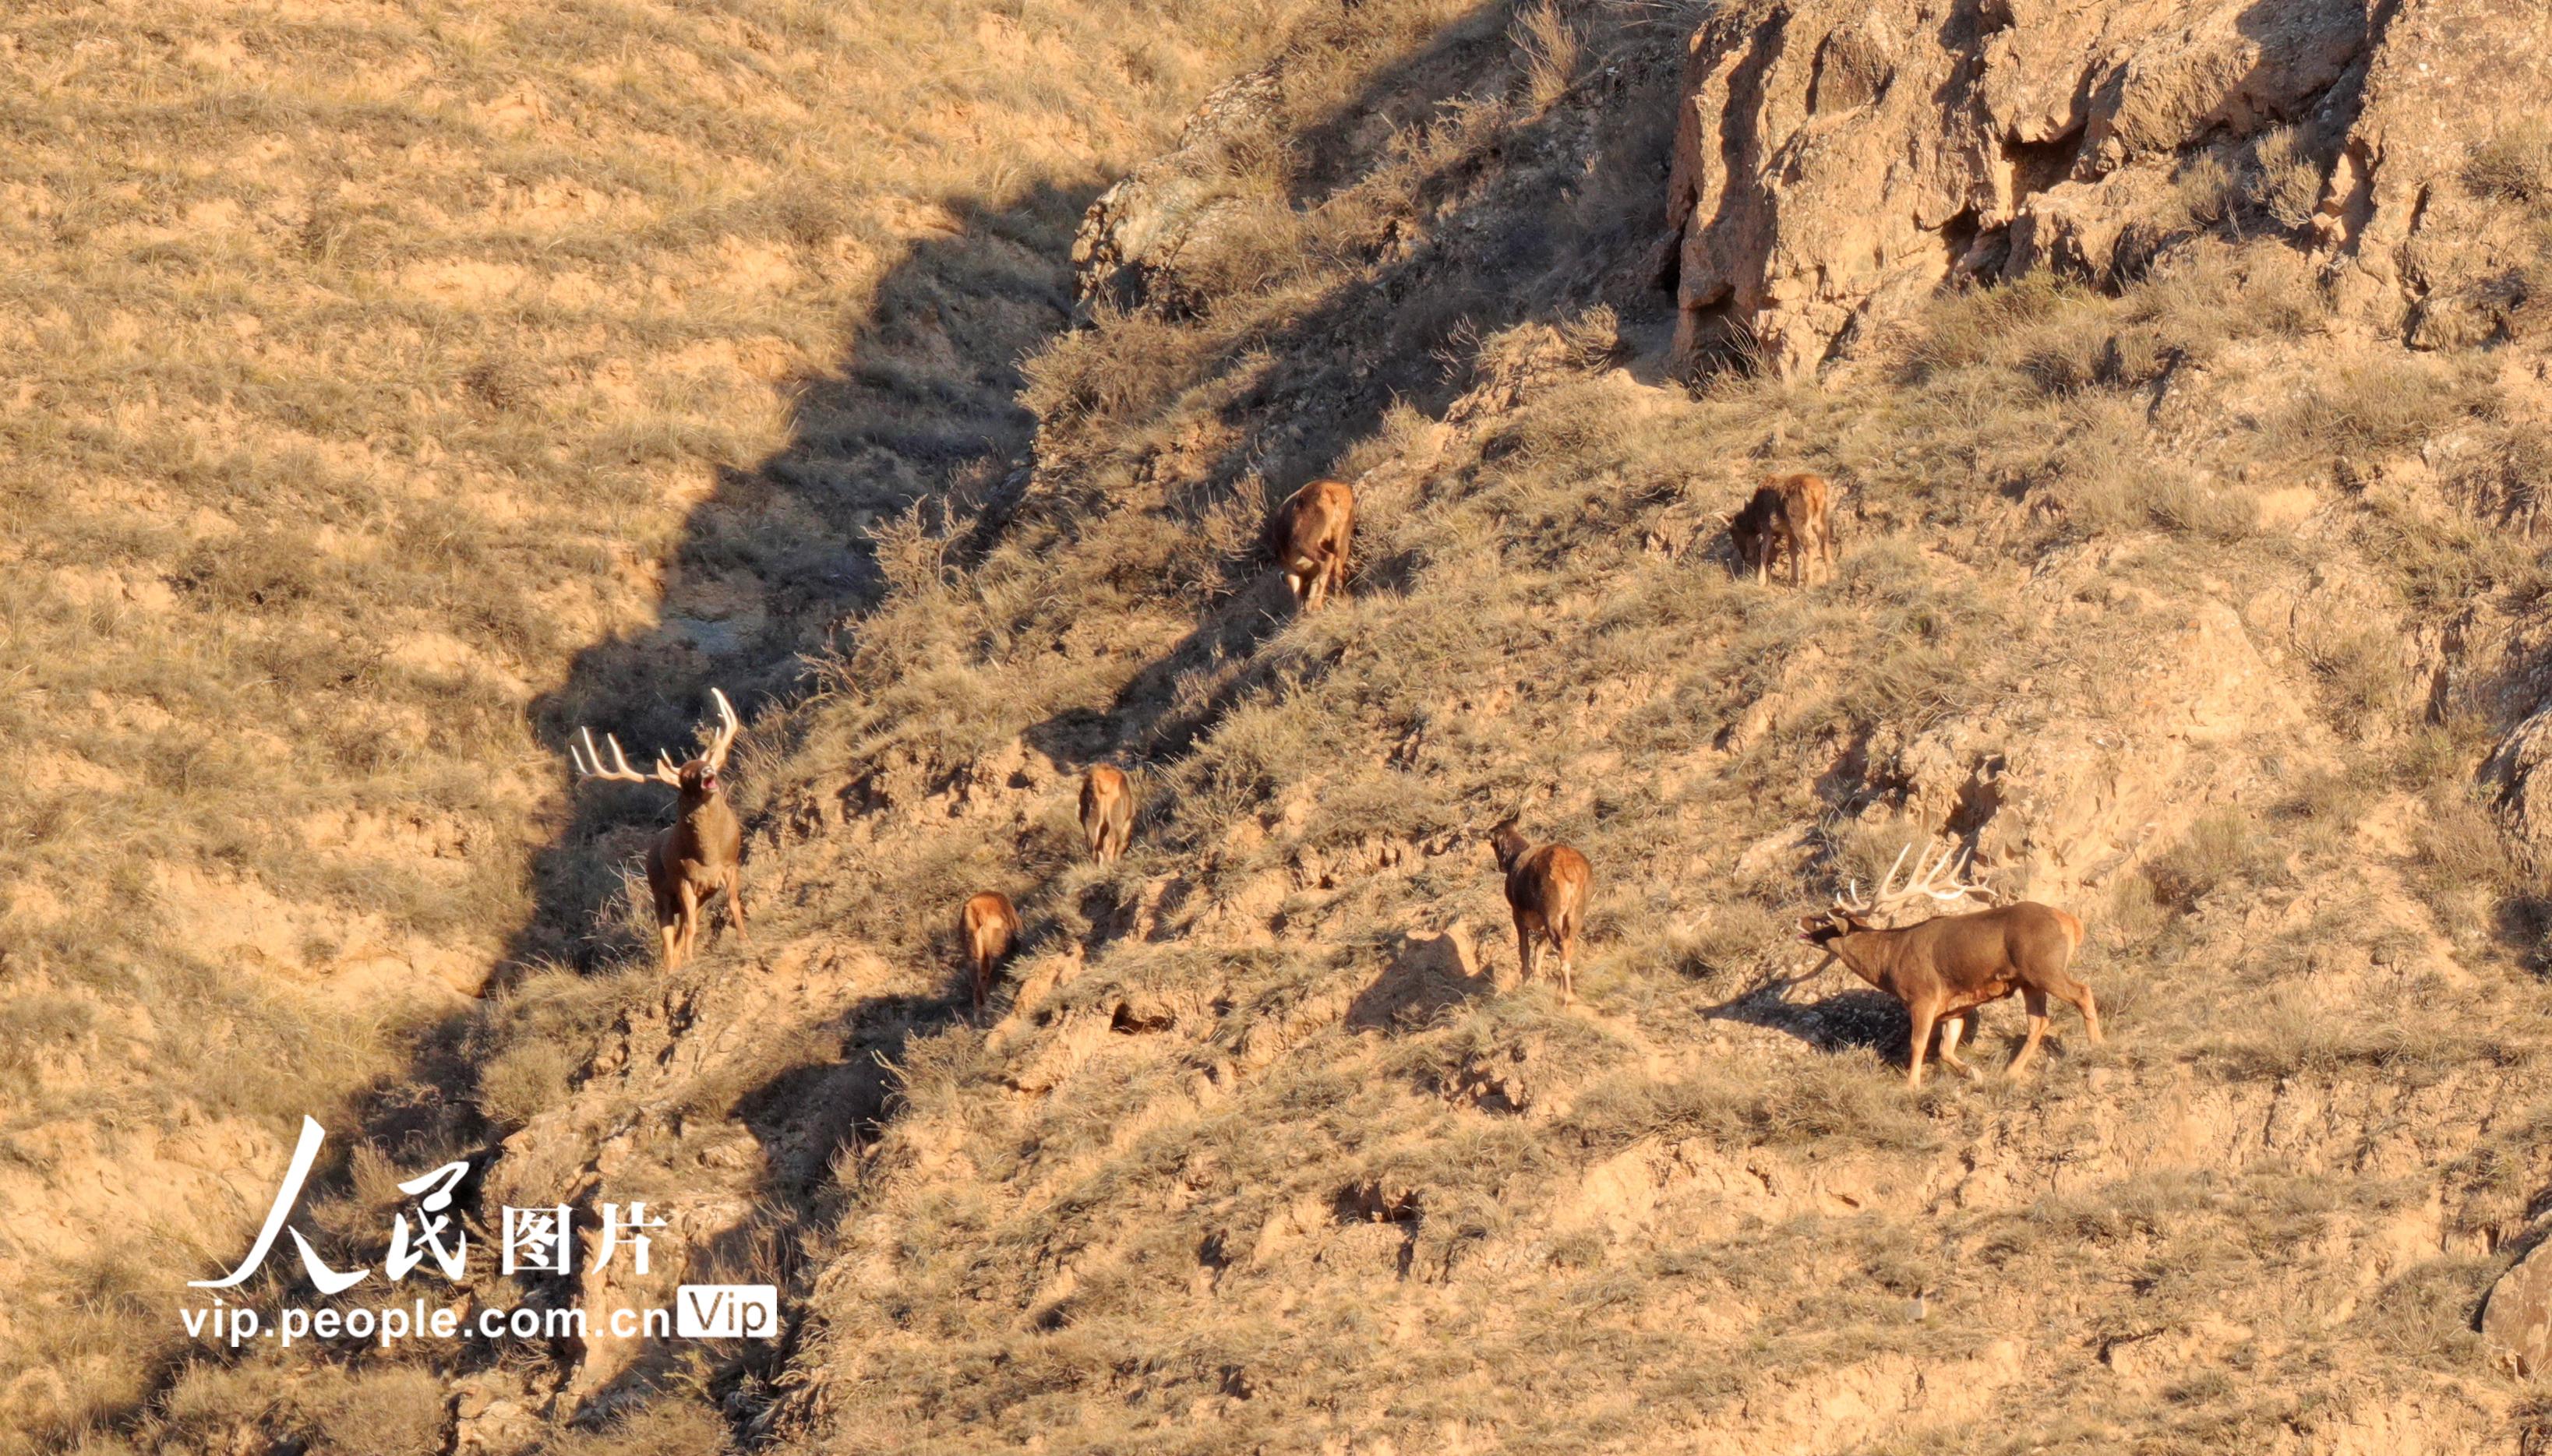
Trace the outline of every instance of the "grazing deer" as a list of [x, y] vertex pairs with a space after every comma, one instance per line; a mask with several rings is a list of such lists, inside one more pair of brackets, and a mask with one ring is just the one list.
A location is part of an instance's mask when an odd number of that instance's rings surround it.
[[1091, 768], [1085, 778], [1080, 796], [1079, 818], [1093, 856], [1102, 863], [1115, 863], [1127, 848], [1134, 809], [1133, 792], [1126, 774], [1113, 766], [1101, 765]]
[[2063, 910], [2027, 901], [1965, 913], [1944, 915], [1902, 928], [1878, 928], [1866, 916], [1919, 898], [1955, 903], [1978, 887], [1959, 881], [1966, 859], [1947, 886], [1934, 884], [1954, 853], [1948, 849], [1900, 889], [1894, 881], [1913, 845], [1899, 855], [1872, 900], [1861, 900], [1856, 883], [1825, 916], [1801, 919], [1802, 940], [1827, 952], [1818, 970], [1837, 958], [1872, 986], [1901, 999], [1911, 1016], [1908, 1086], [1921, 1087], [1927, 1046], [1937, 1023], [1941, 1032], [1941, 1061], [1970, 1081], [1979, 1075], [1957, 1055], [1962, 1036], [1974, 1030], [1976, 1008], [2020, 991], [2030, 1020], [2027, 1038], [2006, 1071], [2014, 1080], [2024, 1074], [2046, 1032], [2051, 994], [2077, 1007], [2092, 1045], [2103, 1043], [2091, 989], [2069, 975], [2066, 967], [2084, 936], [2080, 920]]
[[1491, 839], [1517, 930], [1522, 978], [1529, 983], [1535, 975], [1539, 943], [1545, 940], [1559, 953], [1563, 1003], [1573, 1002], [1573, 957], [1591, 883], [1591, 869], [1585, 857], [1572, 847], [1556, 843], [1535, 848], [1517, 831], [1517, 817], [1511, 815], [1492, 828]]
[[1803, 564], [1812, 553], [1831, 577], [1835, 549], [1829, 510], [1832, 490], [1825, 478], [1808, 472], [1766, 476], [1743, 510], [1726, 518], [1742, 569], [1753, 568], [1758, 581], [1766, 580], [1774, 557], [1786, 546], [1790, 563], [1790, 584], [1801, 585]]
[[1279, 505], [1268, 527], [1268, 548], [1285, 577], [1286, 585], [1303, 611], [1319, 610], [1329, 590], [1343, 585], [1354, 522], [1354, 494], [1344, 481], [1324, 478], [1306, 484]]
[[703, 754], [677, 767], [661, 751], [653, 774], [642, 774], [631, 768], [615, 737], [606, 735], [613, 762], [606, 769], [588, 728], [582, 730], [583, 750], [571, 742], [571, 758], [581, 778], [614, 781], [663, 783], [678, 790], [677, 822], [654, 837], [646, 857], [646, 872], [660, 928], [664, 969], [676, 970], [692, 954], [706, 901], [723, 890], [728, 920], [749, 951], [752, 947], [741, 897], [741, 831], [739, 821], [724, 797], [719, 776], [740, 725], [722, 690], [711, 689], [721, 723]]
[[1019, 934], [1021, 922], [1009, 896], [996, 891], [983, 891], [966, 900], [961, 911], [960, 934], [972, 973], [972, 1005], [979, 1018], [987, 1005], [998, 965], [1009, 956]]

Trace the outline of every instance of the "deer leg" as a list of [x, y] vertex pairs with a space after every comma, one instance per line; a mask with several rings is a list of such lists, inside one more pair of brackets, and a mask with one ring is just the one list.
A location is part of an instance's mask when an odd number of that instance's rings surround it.
[[2049, 992], [2074, 1006], [2083, 1018], [2087, 1040], [2094, 1046], [2103, 1044], [2094, 998], [2088, 986], [2061, 973], [2049, 977]]
[[660, 958], [663, 969], [668, 972], [679, 969], [681, 952], [678, 922], [671, 920], [660, 920]]
[[750, 951], [753, 947], [747, 925], [741, 890], [741, 877], [740, 870], [731, 871], [726, 883], [726, 910], [730, 924], [745, 947]]
[[1575, 928], [1572, 922], [1565, 930], [1554, 933], [1554, 939], [1560, 959], [1560, 969], [1564, 1005], [1573, 1003], [1573, 953], [1575, 941]]
[[1935, 1028], [1937, 1010], [1928, 1002], [1908, 1007], [1912, 1018], [1910, 1042], [1908, 1084], [1910, 1089], [1920, 1090], [1927, 1047]]
[[1518, 937], [1520, 967], [1519, 989], [1534, 980], [1536, 943], [1535, 933], [1525, 916], [1520, 911], [1515, 917], [1515, 924]]
[[700, 917], [700, 895], [689, 881], [685, 880], [678, 887], [680, 907], [677, 920], [680, 957], [687, 962], [696, 949], [697, 930]]
[[2045, 991], [2037, 988], [2025, 988], [2022, 992], [2028, 1018], [2028, 1031], [2023, 1045], [2007, 1069], [2007, 1075], [2015, 1081], [2021, 1077], [2037, 1053], [2048, 1026], [2048, 999]]
[[1944, 1019], [1940, 1025], [1941, 1048], [1940, 1055], [1942, 1063], [1968, 1081], [1980, 1080], [1980, 1074], [1970, 1065], [1958, 1057], [1958, 1048], [1964, 1036], [1972, 1030], [1975, 1012], [1971, 1010]]

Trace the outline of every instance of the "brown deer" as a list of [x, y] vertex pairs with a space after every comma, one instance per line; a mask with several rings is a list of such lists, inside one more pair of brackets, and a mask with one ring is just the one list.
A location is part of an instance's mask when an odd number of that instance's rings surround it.
[[677, 767], [661, 751], [653, 774], [642, 774], [631, 768], [615, 737], [606, 735], [612, 762], [606, 769], [588, 728], [582, 730], [583, 750], [571, 742], [571, 758], [582, 778], [614, 781], [663, 783], [678, 790], [677, 821], [653, 839], [646, 858], [646, 872], [660, 928], [664, 969], [674, 971], [690, 958], [697, 938], [704, 904], [723, 890], [728, 920], [748, 951], [752, 948], [741, 895], [741, 827], [725, 798], [719, 777], [740, 725], [722, 690], [711, 689], [721, 723], [702, 754]]
[[1127, 775], [1113, 766], [1101, 765], [1090, 768], [1081, 789], [1079, 815], [1092, 855], [1102, 863], [1113, 863], [1122, 855], [1129, 841], [1135, 800]]
[[1860, 900], [1856, 883], [1827, 915], [1801, 919], [1802, 940], [1826, 952], [1824, 965], [1839, 959], [1861, 979], [1903, 1001], [1911, 1017], [1908, 1086], [1921, 1087], [1927, 1047], [1936, 1024], [1941, 1028], [1941, 1060], [1962, 1076], [1974, 1080], [1980, 1075], [1957, 1055], [1960, 1041], [1974, 1030], [1976, 1008], [2020, 991], [2030, 1020], [2026, 1039], [2006, 1071], [2015, 1080], [2026, 1072], [2048, 1028], [2048, 1001], [2051, 994], [2077, 1007], [2092, 1045], [2103, 1043], [2091, 989], [2068, 974], [2068, 964], [2083, 938], [2082, 922], [2065, 911], [2026, 901], [1959, 914], [1943, 915], [1902, 928], [1878, 928], [1866, 916], [1922, 897], [1941, 903], [1958, 902], [1978, 887], [1959, 882], [1969, 856], [1944, 886], [1935, 883], [1954, 853], [1947, 849], [1899, 889], [1894, 881], [1913, 845], [1899, 855], [1872, 900]]
[[1570, 846], [1555, 843], [1535, 848], [1517, 831], [1518, 817], [1511, 815], [1492, 828], [1490, 836], [1517, 930], [1522, 979], [1530, 983], [1536, 972], [1539, 945], [1545, 940], [1559, 954], [1563, 1003], [1573, 1002], [1573, 957], [1591, 883], [1591, 869], [1584, 855]]
[[1752, 568], [1758, 581], [1766, 580], [1773, 559], [1786, 546], [1790, 564], [1790, 585], [1801, 585], [1803, 565], [1812, 554], [1831, 577], [1835, 548], [1829, 512], [1832, 491], [1828, 482], [1817, 474], [1766, 475], [1744, 509], [1728, 518], [1728, 527], [1742, 570]]
[[979, 1018], [987, 1005], [998, 965], [1009, 956], [1019, 934], [1021, 922], [1009, 896], [997, 891], [984, 891], [971, 896], [961, 908], [960, 935], [972, 973], [972, 1005]]
[[1355, 508], [1353, 491], [1344, 481], [1323, 478], [1303, 485], [1278, 507], [1268, 527], [1268, 549], [1284, 575], [1287, 587], [1303, 611], [1322, 608], [1329, 590], [1340, 587], [1347, 569]]

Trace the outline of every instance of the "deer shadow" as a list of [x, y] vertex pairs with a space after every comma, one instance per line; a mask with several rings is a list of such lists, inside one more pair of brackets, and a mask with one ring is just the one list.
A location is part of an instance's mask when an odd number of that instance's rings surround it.
[[1496, 993], [1495, 977], [1454, 933], [1393, 932], [1387, 943], [1388, 960], [1383, 970], [1353, 997], [1342, 1023], [1351, 1032], [1377, 1030], [1396, 1035], [1428, 1027], [1450, 1011]]
[[1911, 1019], [1902, 1003], [1890, 994], [1859, 986], [1809, 1001], [1791, 999], [1789, 994], [1810, 977], [1794, 977], [1767, 981], [1698, 1012], [1706, 1020], [1725, 1021], [1779, 1031], [1820, 1052], [1830, 1054], [1871, 1050], [1903, 1063], [1911, 1030]]

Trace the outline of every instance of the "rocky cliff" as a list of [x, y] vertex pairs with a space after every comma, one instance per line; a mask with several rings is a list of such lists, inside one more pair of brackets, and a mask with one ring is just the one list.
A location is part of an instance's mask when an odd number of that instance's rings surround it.
[[2227, 225], [2284, 238], [2310, 255], [2352, 321], [2418, 345], [2467, 342], [2504, 327], [2508, 272], [2531, 259], [2501, 220], [2471, 204], [2474, 151], [2543, 92], [2552, 18], [2525, 0], [2466, 4], [2349, 0], [2126, 0], [2122, 3], [1769, 3], [1721, 6], [1693, 38], [1680, 107], [1669, 210], [1680, 237], [1675, 273], [1684, 351], [1742, 350], [1785, 374], [1825, 364], [1904, 306], [1949, 282], [2003, 280], [2053, 268], [2105, 287], [2141, 274], [2172, 243]]

